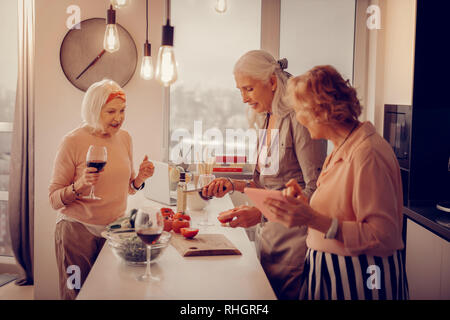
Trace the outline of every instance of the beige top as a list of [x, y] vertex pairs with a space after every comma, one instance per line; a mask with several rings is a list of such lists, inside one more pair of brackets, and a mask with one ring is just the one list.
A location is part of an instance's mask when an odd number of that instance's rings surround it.
[[[132, 142], [130, 135], [126, 131], [121, 130], [113, 136], [106, 138], [93, 135], [88, 127], [82, 127], [69, 132], [63, 139], [59, 147], [54, 164], [53, 172], [49, 188], [49, 198], [53, 209], [57, 210], [70, 220], [75, 220], [89, 225], [106, 225], [114, 221], [125, 213], [128, 194], [135, 194], [135, 190], [131, 188], [130, 183], [134, 180], [135, 174], [133, 169]], [[86, 167], [86, 155], [90, 145], [96, 145], [107, 146], [107, 163], [95, 187], [95, 195], [101, 198], [101, 200], [89, 200], [74, 197], [71, 184], [79, 178]], [[74, 199], [69, 203], [65, 204], [62, 199]]]
[[[326, 140], [312, 140], [307, 129], [296, 121], [295, 110], [277, 117], [274, 129], [278, 129], [279, 154], [278, 159], [278, 170], [273, 174], [268, 175], [262, 174], [256, 169], [253, 178], [258, 187], [270, 189], [283, 189], [290, 179], [295, 178], [304, 190], [305, 195], [310, 197], [316, 188], [316, 182], [320, 174], [324, 159], [326, 158], [327, 144]], [[256, 243], [259, 250], [261, 263], [278, 297], [282, 299], [298, 299], [299, 282], [298, 278], [302, 272], [304, 259], [306, 251], [306, 227], [287, 228], [280, 224], [271, 222], [263, 222], [257, 231]], [[269, 161], [272, 168], [276, 167], [273, 163], [274, 159]], [[276, 152], [276, 148], [272, 148], [272, 158]], [[276, 139], [272, 139], [272, 144], [276, 143]]]
[[336, 217], [339, 221], [343, 221], [342, 231], [344, 242], [334, 240], [324, 239], [324, 234], [314, 229], [308, 229], [307, 246], [315, 250], [347, 256], [353, 256], [363, 254], [384, 257], [391, 255], [395, 250], [403, 248], [402, 233], [402, 210], [403, 202], [401, 177], [398, 163], [391, 147], [376, 131], [373, 125], [369, 122], [365, 122], [355, 130], [334, 156], [332, 153], [326, 160], [323, 170], [317, 183], [318, 187], [310, 201], [312, 208], [329, 217]]

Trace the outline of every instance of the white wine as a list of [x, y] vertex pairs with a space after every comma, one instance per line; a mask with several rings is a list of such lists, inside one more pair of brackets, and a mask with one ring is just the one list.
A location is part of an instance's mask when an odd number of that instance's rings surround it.
[[177, 212], [185, 213], [186, 209], [187, 197], [187, 195], [185, 191], [187, 190], [187, 186], [185, 176], [185, 172], [181, 172], [180, 175], [180, 179], [177, 186]]

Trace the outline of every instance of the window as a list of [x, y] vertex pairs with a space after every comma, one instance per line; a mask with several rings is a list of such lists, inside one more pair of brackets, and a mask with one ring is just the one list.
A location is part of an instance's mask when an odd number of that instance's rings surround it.
[[17, 45], [17, 0], [6, 0], [1, 2], [0, 9], [0, 40], [2, 44], [2, 52], [0, 80], [0, 255], [12, 256], [11, 244], [7, 211], [9, 176], [9, 170], [11, 146], [12, 128], [15, 100], [18, 64]]
[[[280, 56], [288, 58], [289, 64], [288, 71], [294, 75], [300, 75], [317, 65], [333, 65], [341, 74], [353, 84], [354, 39], [356, 0], [281, 0], [280, 29]], [[328, 154], [332, 152], [333, 144], [328, 142]]]
[[[268, 20], [261, 21], [261, 6], [266, 0], [227, 0], [228, 8], [225, 14], [218, 14], [214, 8], [216, 0], [172, 0], [171, 22], [175, 29], [175, 52], [179, 67], [179, 79], [170, 89], [170, 110], [169, 159], [192, 163], [194, 159], [203, 158], [205, 153], [198, 155], [198, 150], [205, 152], [205, 148], [223, 154], [229, 154], [228, 150], [242, 151], [242, 140], [238, 141], [227, 139], [226, 129], [238, 129], [247, 130], [246, 106], [242, 102], [239, 91], [235, 87], [234, 78], [232, 72], [234, 64], [243, 53], [261, 47], [261, 23], [268, 30], [276, 28], [270, 24], [278, 23], [274, 12]], [[353, 82], [354, 37], [356, 0], [279, 0], [280, 10], [280, 26], [279, 48], [280, 58], [287, 58], [289, 62], [288, 71], [294, 75], [302, 74], [316, 65], [325, 64], [333, 65], [347, 79]], [[252, 159], [249, 139], [244, 142], [246, 159]], [[214, 135], [221, 136], [224, 140], [210, 139]], [[193, 142], [202, 144], [201, 148], [195, 148]], [[183, 137], [183, 146], [179, 136]]]
[[[180, 140], [171, 141], [179, 132], [183, 138], [184, 143], [193, 146], [193, 142], [200, 144], [204, 153], [208, 149], [210, 155], [219, 154], [227, 154], [227, 148], [234, 148], [235, 140], [226, 139], [226, 129], [241, 129], [245, 131], [249, 128], [246, 116], [246, 106], [242, 101], [240, 93], [237, 89], [232, 71], [235, 63], [241, 55], [248, 51], [260, 48], [261, 20], [261, 0], [227, 0], [228, 7], [225, 13], [218, 13], [215, 9], [216, 0], [172, 0], [171, 9], [171, 23], [175, 28], [174, 48], [178, 66], [178, 79], [170, 89], [170, 145], [169, 160], [175, 160], [179, 155], [175, 152], [182, 149], [178, 147]], [[191, 152], [187, 151], [182, 156], [186, 162], [191, 163], [204, 156], [192, 148]], [[220, 134], [224, 140], [217, 139]], [[248, 153], [248, 144], [245, 148]]]
[[344, 77], [352, 82], [353, 72], [354, 38], [355, 12], [356, 0], [281, 0], [280, 39], [280, 57], [286, 57], [289, 61], [288, 71], [295, 75], [302, 74], [317, 65], [333, 65]]

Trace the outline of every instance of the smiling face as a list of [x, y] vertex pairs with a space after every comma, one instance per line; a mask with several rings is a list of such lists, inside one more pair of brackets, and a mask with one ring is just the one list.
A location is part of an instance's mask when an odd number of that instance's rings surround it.
[[119, 130], [124, 121], [125, 117], [125, 111], [126, 103], [123, 99], [119, 98], [115, 98], [109, 102], [102, 107], [100, 114], [99, 123], [105, 134], [112, 135], [116, 134]]
[[246, 75], [239, 73], [235, 74], [236, 87], [240, 90], [243, 102], [248, 104], [252, 109], [259, 113], [266, 112], [271, 112], [272, 106], [272, 101], [274, 96], [274, 92], [276, 88], [276, 77], [274, 76], [271, 77], [269, 82], [265, 83], [260, 80], [256, 80]]

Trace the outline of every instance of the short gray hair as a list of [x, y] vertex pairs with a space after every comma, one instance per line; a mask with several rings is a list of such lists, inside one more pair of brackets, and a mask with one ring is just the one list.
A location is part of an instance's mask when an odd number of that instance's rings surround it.
[[[244, 74], [256, 80], [262, 81], [265, 83], [269, 82], [272, 75], [275, 74], [277, 81], [277, 85], [272, 103], [272, 110], [275, 115], [278, 115], [291, 110], [290, 106], [286, 103], [286, 97], [285, 97], [287, 81], [291, 75], [282, 69], [287, 69], [287, 59], [283, 59], [278, 61], [269, 53], [263, 50], [251, 50], [240, 57], [238, 61], [235, 64], [233, 72], [235, 74]], [[249, 119], [250, 126], [254, 126], [256, 115], [252, 109], [247, 110], [247, 115]]]
[[95, 129], [100, 129], [99, 122], [100, 115], [102, 107], [104, 106], [110, 94], [114, 92], [121, 91], [123, 92], [123, 89], [117, 83], [109, 79], [105, 79], [98, 82], [92, 84], [87, 90], [83, 98], [81, 109], [81, 116], [84, 125], [87, 125]]

